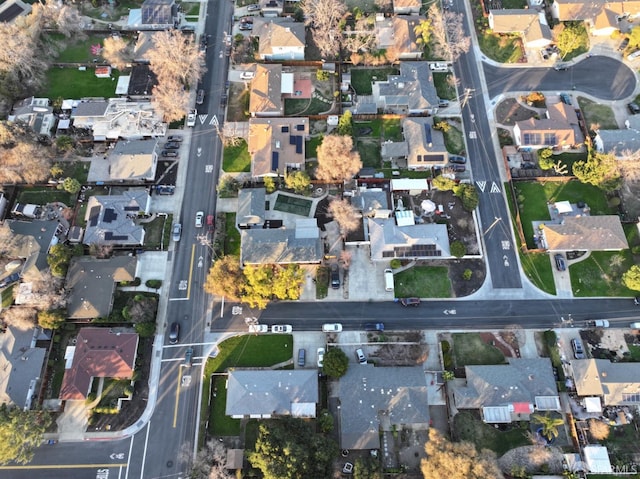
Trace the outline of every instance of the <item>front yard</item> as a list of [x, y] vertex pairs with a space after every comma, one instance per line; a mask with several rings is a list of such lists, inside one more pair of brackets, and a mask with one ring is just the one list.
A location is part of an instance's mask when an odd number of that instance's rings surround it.
[[406, 297], [410, 297], [451, 298], [451, 283], [448, 277], [448, 271], [447, 267], [415, 266], [399, 273], [394, 276], [395, 288], [395, 296], [399, 298]]
[[223, 170], [226, 172], [251, 172], [251, 155], [249, 154], [248, 147], [246, 140], [242, 139], [237, 145], [228, 145], [224, 147], [223, 156]]

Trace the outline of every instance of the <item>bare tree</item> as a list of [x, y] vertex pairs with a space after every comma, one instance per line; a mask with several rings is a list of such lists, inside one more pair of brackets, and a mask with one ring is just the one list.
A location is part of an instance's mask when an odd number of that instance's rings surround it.
[[352, 254], [351, 252], [346, 250], [342, 250], [340, 253], [339, 258], [341, 262], [342, 262], [345, 269], [349, 269], [352, 259]]
[[193, 479], [230, 479], [234, 477], [226, 468], [227, 463], [226, 458], [226, 451], [225, 447], [222, 443], [215, 441], [208, 441], [200, 451], [196, 455], [191, 468], [189, 477]]
[[610, 432], [610, 425], [598, 419], [592, 418], [588, 422], [589, 428], [589, 432], [593, 439], [600, 441], [605, 439], [609, 436]]
[[463, 15], [449, 10], [443, 12], [439, 9], [438, 5], [434, 3], [429, 9], [427, 17], [431, 19], [431, 37], [435, 55], [448, 60], [455, 61], [464, 53], [468, 52], [471, 44], [470, 37], [466, 36], [463, 27]]
[[39, 311], [46, 311], [64, 308], [66, 305], [67, 295], [63, 287], [65, 281], [61, 278], [56, 278], [48, 272], [43, 274], [41, 278], [37, 280], [31, 281], [31, 293], [28, 300], [28, 304], [35, 309]]
[[36, 183], [45, 180], [49, 177], [51, 162], [51, 151], [36, 141], [36, 136], [27, 126], [17, 123], [0, 122], [0, 182], [13, 184], [20, 183]]
[[54, 1], [43, 3], [34, 3], [30, 17], [32, 22], [37, 22], [41, 30], [44, 29], [51, 29], [61, 33], [68, 38], [72, 36], [77, 39], [79, 35], [83, 35], [81, 15], [77, 8], [71, 4]]
[[165, 78], [153, 89], [152, 103], [156, 109], [163, 112], [164, 120], [168, 122], [179, 120], [184, 116], [189, 104], [189, 97], [184, 92], [182, 87], [176, 78]]
[[351, 232], [357, 230], [361, 222], [361, 216], [357, 210], [349, 203], [345, 200], [336, 200], [331, 201], [328, 207], [327, 211], [339, 225], [341, 233], [344, 236]]
[[159, 83], [163, 85], [166, 81], [179, 83], [187, 87], [198, 82], [205, 70], [202, 55], [194, 41], [192, 36], [183, 35], [181, 32], [165, 31], [155, 34], [153, 41], [153, 47], [149, 50], [148, 55], [151, 70], [157, 75]]
[[340, 48], [341, 36], [339, 29], [339, 24], [347, 10], [345, 3], [339, 0], [304, 0], [301, 5], [305, 18], [305, 23], [312, 28], [312, 32], [313, 38], [323, 57], [327, 58], [336, 56], [339, 52]]
[[101, 55], [109, 64], [118, 69], [122, 69], [133, 60], [133, 55], [131, 47], [122, 37], [118, 36], [119, 37], [107, 37], [104, 41]]
[[369, 17], [362, 16], [356, 20], [353, 28], [347, 27], [344, 32], [343, 45], [346, 50], [351, 53], [355, 53], [368, 52], [376, 47], [377, 39], [374, 24], [374, 17]]
[[352, 137], [348, 136], [332, 135], [326, 135], [317, 150], [318, 166], [316, 172], [316, 177], [320, 180], [328, 182], [344, 181], [349, 180], [362, 168], [362, 163], [359, 153], [353, 150], [353, 142]]
[[1, 321], [6, 324], [22, 331], [26, 331], [33, 328], [37, 323], [37, 313], [36, 309], [29, 307], [12, 307], [2, 312]]

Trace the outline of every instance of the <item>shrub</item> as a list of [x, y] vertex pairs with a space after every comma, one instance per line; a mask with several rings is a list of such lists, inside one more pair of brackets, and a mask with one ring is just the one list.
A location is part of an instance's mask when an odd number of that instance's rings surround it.
[[401, 261], [398, 259], [394, 259], [390, 261], [390, 266], [392, 269], [396, 269], [400, 267], [401, 265]]
[[467, 281], [468, 281], [472, 278], [473, 272], [471, 269], [465, 269], [465, 270], [462, 275], [463, 279]]
[[450, 251], [453, 256], [457, 258], [459, 258], [463, 257], [466, 253], [466, 246], [460, 241], [455, 241], [450, 244]]
[[155, 280], [151, 279], [146, 281], [145, 285], [149, 288], [155, 289], [159, 289], [162, 285], [162, 280]]

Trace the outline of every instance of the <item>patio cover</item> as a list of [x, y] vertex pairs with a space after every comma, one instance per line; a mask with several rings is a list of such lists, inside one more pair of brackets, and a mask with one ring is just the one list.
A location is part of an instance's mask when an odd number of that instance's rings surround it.
[[395, 214], [396, 218], [396, 222], [398, 226], [410, 226], [415, 225], [415, 220], [414, 215], [412, 210], [404, 210], [402, 211], [396, 211]]
[[511, 411], [509, 410], [509, 406], [503, 406], [483, 407], [482, 410], [483, 421], [486, 423], [512, 423], [511, 415]]
[[391, 179], [391, 187], [392, 191], [402, 191], [406, 190], [409, 191], [413, 190], [422, 191], [429, 191], [429, 185], [427, 179]]
[[560, 201], [554, 203], [555, 209], [556, 207], [558, 213], [561, 214], [565, 214], [569, 213], [573, 211], [573, 209], [569, 201]]
[[584, 400], [584, 404], [587, 412], [593, 413], [597, 413], [602, 412], [602, 408], [600, 398], [598, 397], [585, 397]]
[[602, 446], [586, 446], [584, 449], [584, 458], [588, 468], [591, 473], [613, 473], [608, 454], [607, 448]]
[[527, 402], [515, 402], [517, 403], [513, 403], [513, 412], [516, 414], [531, 414], [533, 411], [533, 406], [531, 403]]

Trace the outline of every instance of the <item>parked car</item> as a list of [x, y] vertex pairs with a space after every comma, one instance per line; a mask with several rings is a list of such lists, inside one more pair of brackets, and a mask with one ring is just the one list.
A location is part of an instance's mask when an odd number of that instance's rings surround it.
[[195, 109], [191, 109], [188, 113], [187, 118], [187, 126], [190, 127], [194, 127], [196, 124], [197, 111]]
[[627, 106], [628, 109], [631, 114], [635, 115], [640, 113], [640, 106], [637, 104], [633, 102], [631, 104], [630, 102]]
[[452, 163], [452, 164], [447, 165], [447, 168], [450, 170], [454, 172], [462, 172], [466, 171], [466, 166], [463, 164]]
[[365, 330], [368, 331], [374, 331], [383, 332], [384, 330], [384, 324], [382, 323], [366, 323], [365, 326]]
[[638, 296], [634, 298], [634, 304], [636, 305], [640, 305], [640, 296]]
[[252, 4], [247, 7], [247, 11], [250, 12], [255, 11], [259, 11], [261, 10], [261, 6], [258, 4]]
[[240, 74], [240, 79], [245, 80], [252, 80], [255, 76], [255, 72], [251, 71], [245, 71]]
[[554, 257], [555, 263], [557, 270], [561, 272], [566, 270], [566, 263], [564, 258], [562, 254], [556, 254]]
[[447, 108], [450, 104], [449, 100], [445, 99], [439, 99], [439, 101], [438, 106], [441, 108]]
[[640, 57], [640, 50], [635, 50], [635, 51], [631, 53], [627, 56], [627, 60], [632, 61]]
[[264, 324], [252, 324], [250, 325], [249, 326], [249, 333], [267, 333], [268, 331], [268, 326]]
[[167, 142], [166, 144], [165, 142], [164, 149], [167, 150], [176, 150], [180, 148], [181, 144], [180, 142]]
[[318, 348], [317, 351], [317, 366], [320, 368], [324, 367], [323, 366], [323, 362], [324, 358], [325, 350], [324, 348]]
[[4, 278], [0, 281], [0, 288], [3, 288], [8, 286], [11, 284], [16, 282], [20, 280], [20, 274], [18, 273], [12, 273], [12, 274]]
[[204, 212], [203, 211], [199, 211], [196, 213], [195, 220], [195, 227], [197, 228], [201, 228], [203, 225]]
[[300, 367], [304, 367], [306, 362], [306, 351], [304, 348], [300, 348], [298, 351], [298, 366]]
[[291, 333], [292, 331], [292, 326], [290, 325], [272, 325], [271, 328], [271, 332], [274, 333]]
[[180, 241], [181, 237], [181, 232], [182, 228], [180, 223], [176, 223], [173, 227], [172, 234], [172, 238], [174, 242]]
[[207, 227], [209, 231], [213, 231], [214, 227], [214, 215], [207, 215], [206, 221]]
[[629, 44], [630, 40], [629, 37], [625, 37], [621, 42], [618, 47], [618, 51], [622, 51], [626, 49], [626, 48]]
[[575, 359], [585, 359], [586, 357], [582, 343], [580, 339], [575, 338], [571, 340], [571, 343], [574, 354]]
[[449, 155], [449, 162], [455, 164], [466, 164], [467, 160], [466, 157], [465, 157], [458, 155]]
[[169, 142], [181, 142], [183, 141], [183, 137], [180, 135], [169, 135], [166, 140]]
[[248, 30], [252, 30], [253, 28], [253, 23], [243, 22], [238, 26], [239, 30], [243, 31]]
[[401, 298], [400, 301], [401, 304], [406, 307], [410, 306], [414, 307], [418, 307], [419, 306], [421, 301], [420, 298], [416, 297], [410, 297], [406, 298]]
[[338, 289], [340, 286], [340, 281], [339, 268], [338, 264], [333, 263], [331, 266], [330, 280], [332, 289]]
[[170, 327], [169, 338], [169, 343], [172, 344], [177, 344], [179, 340], [180, 326], [181, 325], [177, 322], [173, 322]]
[[610, 324], [608, 320], [591, 320], [587, 322], [590, 327], [599, 328], [607, 328], [611, 325]]
[[430, 70], [436, 72], [445, 72], [449, 70], [449, 66], [445, 63], [441, 62], [430, 63]]
[[633, 329], [640, 329], [640, 322], [634, 322], [630, 324], [630, 328]]
[[566, 93], [561, 93], [560, 96], [561, 101], [566, 104], [571, 106], [572, 105], [572, 101], [570, 96]]
[[322, 327], [322, 331], [325, 332], [341, 332], [343, 328], [341, 323], [324, 323]]
[[199, 105], [203, 103], [205, 95], [205, 93], [203, 89], [199, 89], [197, 93], [196, 102]]
[[162, 150], [161, 155], [163, 157], [178, 157], [179, 155], [180, 154], [176, 151], [174, 150], [170, 150], [164, 149], [166, 150]]
[[365, 364], [367, 363], [367, 359], [362, 349], [361, 348], [357, 348], [355, 352], [357, 360], [360, 364]]
[[173, 195], [175, 191], [175, 186], [169, 185], [159, 185], [155, 187], [156, 193], [160, 195]]
[[558, 64], [554, 65], [554, 70], [559, 71], [563, 71], [567, 70], [570, 66], [570, 64], [566, 63], [556, 63]]

